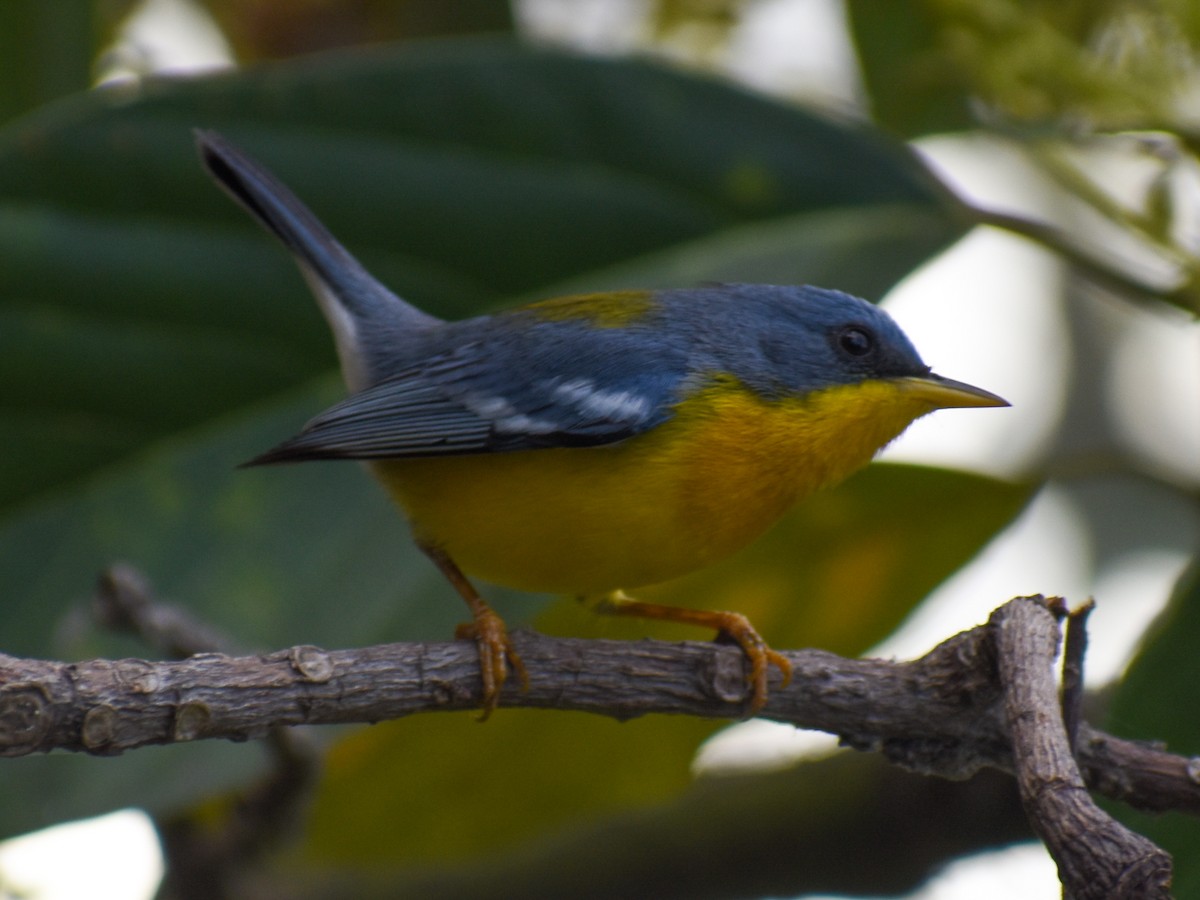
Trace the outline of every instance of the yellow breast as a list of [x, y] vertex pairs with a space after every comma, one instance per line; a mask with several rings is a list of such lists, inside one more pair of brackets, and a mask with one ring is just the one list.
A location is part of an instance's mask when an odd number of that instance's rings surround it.
[[828, 389], [803, 396], [765, 402], [733, 380], [724, 380], [686, 399], [669, 422], [619, 444], [590, 448], [553, 449], [376, 462], [371, 467], [409, 516], [417, 538], [442, 547], [465, 572], [489, 581], [533, 592], [591, 595], [664, 581], [709, 564], [749, 544], [801, 498], [852, 473], [932, 406], [881, 381]]

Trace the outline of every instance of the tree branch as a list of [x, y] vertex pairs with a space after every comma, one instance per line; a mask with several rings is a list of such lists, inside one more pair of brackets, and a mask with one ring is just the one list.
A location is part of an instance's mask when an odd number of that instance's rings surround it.
[[1053, 668], [1059, 642], [1058, 626], [1054, 614], [1066, 611], [1026, 601], [1013, 601], [996, 611], [990, 620], [995, 631], [1000, 676], [1005, 688], [1005, 710], [1011, 734], [1015, 773], [1026, 814], [1057, 864], [1065, 895], [1074, 900], [1103, 900], [1117, 898], [1169, 898], [1171, 858], [1146, 838], [1134, 833], [1100, 810], [1088, 793], [1075, 761], [1059, 707]]
[[[477, 709], [480, 687], [476, 650], [470, 641], [387, 644], [335, 652], [303, 645], [263, 655], [231, 656], [211, 652], [171, 661], [101, 659], [68, 663], [0, 655], [0, 756], [19, 756], [56, 749], [111, 755], [147, 745], [216, 738], [240, 741], [262, 737], [274, 726], [369, 723], [420, 713]], [[881, 751], [888, 759], [927, 774], [961, 779], [985, 767], [1014, 768], [997, 668], [993, 621], [952, 637], [917, 660], [898, 662], [874, 659], [845, 659], [819, 649], [786, 652], [796, 671], [790, 687], [774, 685], [762, 717], [837, 734], [850, 746]], [[580, 640], [517, 631], [513, 639], [531, 675], [528, 692], [507, 684], [501, 706], [585, 711], [622, 720], [651, 713], [737, 719], [744, 699], [743, 657], [735, 647], [695, 642]], [[1142, 809], [1200, 812], [1200, 782], [1189, 775], [1190, 761], [1150, 746], [1113, 737], [1081, 725], [1078, 760], [1092, 788]]]
[[[791, 651], [794, 679], [787, 689], [775, 683], [762, 717], [837, 734], [851, 747], [880, 751], [888, 760], [925, 774], [960, 780], [988, 767], [1016, 773], [1029, 817], [1056, 859], [1071, 897], [1165, 895], [1127, 891], [1167, 884], [1170, 859], [1148, 841], [1123, 829], [1093, 805], [1084, 785], [1142, 809], [1200, 812], [1200, 786], [1193, 761], [1078, 725], [1076, 757], [1072, 756], [1053, 681], [1061, 604], [1036, 597], [1015, 599], [996, 610], [987, 624], [956, 635], [915, 661], [847, 659], [819, 650]], [[208, 651], [178, 661], [104, 660], [65, 663], [0, 655], [0, 756], [14, 756], [60, 749], [107, 755], [155, 744], [214, 738], [247, 741], [285, 726], [376, 722], [419, 713], [477, 709], [480, 691], [477, 651], [470, 641], [392, 644], [336, 652], [304, 645], [264, 655], [233, 656]], [[507, 684], [500, 706], [573, 710], [626, 719], [652, 712], [728, 719], [739, 716], [745, 699], [744, 658], [738, 649], [717, 644], [580, 640], [517, 632], [512, 636], [531, 677], [528, 691]]]
[[1104, 259], [1100, 253], [1093, 253], [1082, 248], [1063, 230], [1052, 224], [1027, 218], [1021, 215], [976, 206], [964, 201], [963, 205], [968, 217], [976, 224], [992, 226], [1026, 238], [1063, 258], [1092, 281], [1106, 289], [1139, 302], [1158, 301], [1170, 303], [1194, 315], [1200, 312], [1200, 299], [1197, 285], [1187, 272], [1179, 283], [1172, 285], [1158, 285], [1137, 277]]
[[1086, 623], [1095, 606], [1094, 600], [1090, 599], [1081, 606], [1066, 615], [1066, 633], [1063, 652], [1062, 683], [1060, 692], [1062, 717], [1072, 755], [1074, 756], [1078, 743], [1079, 730], [1083, 717], [1084, 685], [1084, 663], [1087, 647]]

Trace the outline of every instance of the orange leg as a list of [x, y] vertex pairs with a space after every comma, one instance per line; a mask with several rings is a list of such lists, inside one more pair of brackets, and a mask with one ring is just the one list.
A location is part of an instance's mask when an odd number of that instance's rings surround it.
[[769, 664], [775, 665], [782, 674], [784, 687], [792, 679], [792, 666], [786, 658], [769, 647], [745, 616], [738, 613], [701, 610], [641, 602], [628, 597], [620, 592], [614, 592], [598, 602], [596, 609], [600, 613], [672, 621], [716, 629], [719, 637], [726, 637], [739, 645], [751, 665], [746, 684], [751, 688], [747, 714], [752, 717], [763, 707], [767, 699], [767, 677]]
[[523, 690], [528, 688], [528, 674], [508, 635], [504, 621], [483, 599], [471, 583], [449, 556], [437, 546], [418, 544], [420, 548], [437, 567], [467, 603], [473, 618], [472, 622], [460, 625], [456, 630], [456, 639], [471, 639], [477, 643], [483, 687], [481, 721], [486, 720], [497, 706], [502, 689], [507, 677], [507, 666], [511, 666], [521, 681]]

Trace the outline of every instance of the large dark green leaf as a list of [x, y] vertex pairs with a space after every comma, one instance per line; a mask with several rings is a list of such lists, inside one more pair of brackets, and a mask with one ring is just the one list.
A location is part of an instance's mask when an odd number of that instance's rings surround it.
[[[1196, 563], [1182, 576], [1167, 608], [1147, 635], [1138, 654], [1115, 693], [1106, 726], [1116, 734], [1164, 743], [1171, 752], [1193, 757], [1200, 754], [1200, 663], [1200, 563]], [[1136, 813], [1121, 805], [1113, 810], [1133, 829], [1154, 841], [1173, 855], [1175, 870], [1172, 895], [1183, 900], [1200, 899], [1200, 825], [1194, 816], [1174, 813], [1154, 817]]]
[[0, 124], [50, 101], [85, 89], [92, 80], [91, 63], [99, 48], [110, 36], [111, 26], [130, 3], [130, 0], [102, 4], [93, 0], [58, 0], [53, 4], [41, 0], [4, 0], [0, 5], [0, 57], [4, 62], [4, 77], [0, 79]]
[[953, 39], [951, 17], [935, 5], [918, 0], [847, 0], [847, 12], [874, 120], [896, 133], [911, 137], [965, 129], [975, 124], [970, 112], [969, 81], [943, 43]]
[[[876, 295], [960, 233], [939, 189], [907, 152], [860, 128], [835, 123], [729, 87], [644, 63], [592, 59], [489, 42], [444, 43], [324, 57], [195, 80], [164, 81], [76, 97], [0, 132], [0, 419], [6, 443], [0, 470], [0, 627], [4, 651], [61, 656], [145, 650], [93, 634], [77, 611], [99, 567], [118, 557], [140, 564], [163, 591], [249, 645], [275, 647], [299, 641], [333, 646], [448, 635], [461, 606], [410, 546], [399, 519], [356, 467], [335, 464], [237, 473], [232, 466], [274, 442], [338, 395], [326, 329], [284, 255], [204, 178], [191, 149], [191, 126], [218, 127], [279, 172], [386, 282], [440, 315], [466, 314], [509, 299], [571, 287], [682, 283], [695, 279], [819, 281]], [[236, 784], [255, 755], [202, 746], [155, 755], [165, 763], [47, 758], [0, 767], [0, 831], [11, 832], [57, 817], [136, 803], [158, 810], [219, 784]], [[513, 620], [537, 612], [536, 601], [500, 596], [498, 605]], [[207, 785], [181, 790], [175, 762], [207, 771]]]

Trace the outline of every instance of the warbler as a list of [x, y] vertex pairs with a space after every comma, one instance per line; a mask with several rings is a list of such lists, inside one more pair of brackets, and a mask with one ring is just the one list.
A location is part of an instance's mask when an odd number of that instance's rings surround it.
[[458, 634], [478, 642], [484, 719], [497, 705], [509, 668], [527, 685], [527, 673], [502, 621], [467, 577], [525, 590], [591, 598], [601, 612], [705, 625], [739, 644], [747, 659], [747, 713], [754, 714], [766, 703], [771, 663], [788, 682], [792, 669], [741, 614], [641, 603], [622, 591], [669, 580], [717, 561], [751, 542], [801, 499], [859, 469], [917, 418], [938, 408], [1008, 406], [991, 392], [933, 374], [889, 315], [861, 298], [812, 286], [721, 284], [670, 290], [629, 290], [550, 299], [458, 322], [442, 321], [410, 305], [375, 280], [284, 185], [252, 158], [213, 131], [196, 131], [201, 160], [211, 177], [290, 250], [332, 330], [349, 397], [311, 420], [300, 433], [250, 462], [260, 464], [326, 459], [362, 459], [406, 514], [416, 542], [465, 600], [473, 618]]

